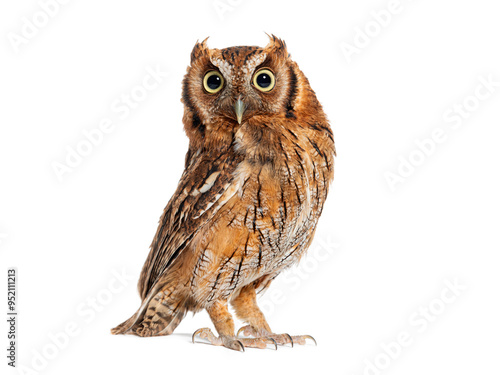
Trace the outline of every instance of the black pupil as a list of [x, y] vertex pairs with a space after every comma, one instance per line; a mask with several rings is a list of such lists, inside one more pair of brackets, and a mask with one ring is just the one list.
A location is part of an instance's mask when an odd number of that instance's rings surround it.
[[207, 86], [212, 90], [218, 89], [221, 84], [221, 79], [218, 75], [214, 74], [207, 78]]
[[263, 88], [266, 88], [270, 86], [271, 84], [271, 76], [265, 73], [262, 73], [257, 76], [256, 81], [259, 86]]

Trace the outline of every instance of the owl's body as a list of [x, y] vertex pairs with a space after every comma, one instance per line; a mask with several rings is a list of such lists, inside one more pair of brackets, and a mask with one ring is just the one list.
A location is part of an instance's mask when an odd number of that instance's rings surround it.
[[[166, 207], [139, 281], [142, 305], [135, 315], [114, 329], [113, 333], [128, 333], [143, 336], [166, 335], [172, 333], [188, 311], [208, 310], [220, 336], [216, 337], [206, 328], [200, 333], [214, 343], [236, 349], [245, 346], [261, 347], [266, 337], [283, 344], [287, 339], [273, 334], [255, 302], [255, 294], [266, 289], [281, 271], [299, 261], [311, 242], [333, 175], [333, 159], [335, 151], [333, 136], [322, 108], [304, 75], [290, 58], [282, 41], [273, 36], [267, 48], [251, 47], [233, 47], [221, 50], [207, 48], [204, 42], [196, 45], [191, 56], [191, 64], [184, 80], [183, 101], [185, 105], [184, 124], [190, 143], [185, 163], [185, 170], [174, 195]], [[227, 302], [232, 303], [239, 317], [250, 324], [247, 331], [258, 338], [235, 340], [234, 325], [227, 309]], [[219, 84], [217, 92], [210, 92]]]

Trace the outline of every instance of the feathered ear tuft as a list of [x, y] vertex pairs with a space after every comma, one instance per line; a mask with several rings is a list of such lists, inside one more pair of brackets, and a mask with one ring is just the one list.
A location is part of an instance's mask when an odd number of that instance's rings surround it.
[[201, 43], [197, 41], [191, 53], [191, 64], [196, 60], [202, 55], [205, 54], [208, 49], [207, 47], [207, 43], [206, 43], [209, 37], [206, 37]]
[[265, 50], [270, 51], [272, 50], [274, 54], [276, 54], [280, 55], [285, 58], [289, 56], [287, 50], [286, 44], [284, 41], [277, 37], [273, 34], [270, 35], [266, 33], [266, 34], [269, 38], [270, 39], [268, 44], [265, 48]]

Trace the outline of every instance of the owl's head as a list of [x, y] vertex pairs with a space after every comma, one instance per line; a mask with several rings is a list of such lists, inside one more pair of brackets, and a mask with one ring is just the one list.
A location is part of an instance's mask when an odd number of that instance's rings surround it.
[[307, 80], [290, 57], [284, 42], [273, 35], [265, 48], [253, 46], [239, 46], [222, 49], [211, 49], [207, 47], [206, 40], [195, 45], [191, 55], [191, 63], [184, 78], [182, 101], [185, 106], [184, 122], [186, 131], [190, 138], [201, 136], [203, 138], [207, 132], [233, 131], [248, 120], [256, 117], [265, 122], [267, 116], [281, 116], [288, 119], [295, 118], [295, 105], [299, 91], [310, 89]]

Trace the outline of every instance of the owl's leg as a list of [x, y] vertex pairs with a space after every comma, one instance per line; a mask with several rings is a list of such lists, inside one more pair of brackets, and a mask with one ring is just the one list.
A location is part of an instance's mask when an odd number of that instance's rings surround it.
[[234, 324], [233, 319], [228, 310], [227, 301], [217, 301], [206, 309], [214, 325], [219, 336], [215, 336], [209, 328], [198, 329], [192, 336], [193, 343], [196, 336], [207, 339], [212, 345], [223, 346], [233, 350], [244, 351], [244, 347], [262, 348], [266, 348], [268, 343], [273, 343], [276, 347], [276, 343], [273, 339], [261, 338], [247, 338], [237, 339], [234, 334]]
[[288, 334], [277, 334], [273, 333], [264, 316], [257, 304], [255, 288], [253, 284], [242, 288], [238, 296], [234, 298], [231, 302], [235, 310], [237, 317], [249, 324], [243, 327], [238, 330], [237, 338], [242, 331], [245, 336], [252, 336], [258, 338], [266, 338], [275, 340], [280, 345], [290, 344], [293, 346], [294, 343], [303, 345], [306, 343], [306, 339], [311, 339], [316, 344], [315, 339], [309, 335], [304, 335], [292, 336]]

